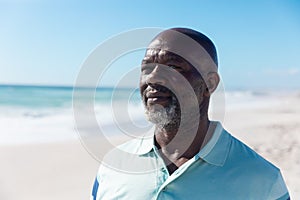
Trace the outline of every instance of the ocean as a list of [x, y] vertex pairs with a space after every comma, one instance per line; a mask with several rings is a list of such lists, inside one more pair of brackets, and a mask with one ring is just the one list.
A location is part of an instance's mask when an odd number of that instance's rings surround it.
[[[0, 145], [13, 144], [35, 143], [48, 142], [56, 142], [73, 139], [79, 139], [80, 132], [78, 136], [78, 121], [74, 119], [73, 98], [73, 87], [47, 86], [0, 85]], [[105, 135], [109, 137], [121, 133], [116, 130], [123, 124], [130, 124], [143, 130], [152, 126], [144, 119], [144, 113], [139, 92], [137, 89], [127, 88], [116, 89], [107, 87], [108, 88], [98, 88], [95, 90], [84, 88], [78, 88], [77, 102], [80, 102], [83, 109], [85, 108], [86, 93], [95, 92], [94, 104], [92, 109], [98, 124], [89, 124], [92, 120], [80, 113], [76, 107], [75, 112], [85, 120], [85, 126], [97, 126], [105, 130]], [[217, 101], [212, 100], [211, 104], [221, 105], [221, 112], [225, 112], [228, 109], [238, 109], [241, 107], [247, 107], [271, 105], [274, 98], [272, 98], [273, 93], [267, 92], [261, 92], [246, 90], [234, 90], [225, 92], [225, 96], [217, 97]], [[216, 120], [220, 120], [225, 115], [218, 115]]]
[[[14, 144], [61, 141], [68, 139], [78, 139], [78, 135], [76, 132], [76, 126], [74, 118], [74, 111], [72, 106], [73, 100], [73, 87], [43, 86], [4, 85], [0, 85], [0, 144]], [[110, 88], [97, 88], [96, 90], [84, 88], [78, 88], [80, 100], [84, 108], [85, 94], [95, 91], [94, 106], [95, 115], [99, 125], [106, 127], [113, 126], [115, 117], [111, 114], [117, 112], [112, 109], [113, 105], [122, 106], [126, 104], [130, 120], [143, 126], [148, 123], [144, 120], [143, 113], [143, 108], [138, 90], [127, 88], [118, 89]], [[122, 119], [118, 117], [119, 123], [127, 122], [129, 119]], [[115, 133], [107, 133], [112, 135]]]

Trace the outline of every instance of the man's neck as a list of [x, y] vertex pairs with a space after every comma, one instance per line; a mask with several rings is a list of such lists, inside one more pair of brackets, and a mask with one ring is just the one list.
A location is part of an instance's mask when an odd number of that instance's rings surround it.
[[[210, 123], [207, 117], [200, 119], [198, 126], [186, 128], [185, 127], [183, 131], [173, 130], [156, 129], [155, 134], [155, 141], [161, 155], [169, 169], [170, 168], [175, 169], [179, 167], [187, 161], [195, 156], [200, 150], [210, 139], [213, 133], [214, 127], [209, 129]], [[169, 170], [170, 174], [174, 170]]]

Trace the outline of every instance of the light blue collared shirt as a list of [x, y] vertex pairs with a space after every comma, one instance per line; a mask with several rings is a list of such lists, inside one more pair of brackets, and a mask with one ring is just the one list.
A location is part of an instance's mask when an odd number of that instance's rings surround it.
[[257, 200], [285, 200], [289, 199], [289, 194], [279, 169], [277, 168], [260, 156], [247, 146], [232, 136], [218, 123], [212, 137], [206, 145], [191, 159], [178, 168], [173, 174], [169, 175], [168, 171], [153, 142], [153, 137], [133, 140], [122, 145], [108, 153], [99, 169], [95, 182], [91, 199], [98, 200], [122, 199], [127, 200], [179, 200], [192, 199], [233, 200], [237, 199], [240, 200], [250, 199]]

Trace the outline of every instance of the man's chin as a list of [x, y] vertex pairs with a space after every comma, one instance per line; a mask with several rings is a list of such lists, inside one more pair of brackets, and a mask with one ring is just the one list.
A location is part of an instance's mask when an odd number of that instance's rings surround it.
[[147, 120], [152, 123], [158, 128], [163, 129], [167, 129], [172, 128], [172, 129], [178, 126], [180, 120], [178, 120], [176, 115], [175, 114], [171, 115], [169, 115], [165, 112], [155, 112], [147, 111], [145, 112]]
[[148, 121], [154, 124], [157, 124], [163, 122], [167, 123], [167, 121], [168, 121], [165, 113], [154, 112], [150, 111], [146, 111], [145, 114]]

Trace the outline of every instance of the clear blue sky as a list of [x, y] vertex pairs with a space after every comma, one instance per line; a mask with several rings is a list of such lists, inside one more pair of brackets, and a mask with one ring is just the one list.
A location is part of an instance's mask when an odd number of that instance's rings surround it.
[[[72, 85], [83, 62], [94, 48], [109, 37], [130, 29], [148, 27], [158, 27], [165, 28], [181, 26], [194, 28], [207, 34], [216, 44], [219, 55], [220, 70], [226, 88], [265, 88], [294, 88], [300, 86], [300, 1], [294, 0], [286, 0], [218, 1], [209, 0], [187, 1], [118, 1], [114, 0], [104, 1], [88, 1], [28, 0], [0, 0], [0, 84], [26, 84], [59, 85]], [[115, 80], [111, 77], [105, 84], [110, 85]]]

